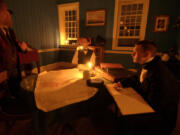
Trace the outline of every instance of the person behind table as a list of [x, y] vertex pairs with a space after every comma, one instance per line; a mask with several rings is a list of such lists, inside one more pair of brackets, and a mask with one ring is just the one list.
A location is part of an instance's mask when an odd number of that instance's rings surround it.
[[94, 66], [95, 64], [95, 55], [94, 51], [90, 50], [88, 47], [90, 44], [90, 40], [87, 38], [80, 38], [79, 41], [80, 46], [78, 46], [74, 54], [72, 61], [73, 64], [87, 64], [89, 62], [93, 63]]
[[138, 123], [143, 123], [140, 115], [140, 117], [136, 117], [136, 114], [132, 117], [127, 117], [124, 119], [122, 118], [120, 122], [124, 121], [129, 124], [133, 125], [134, 122], [134, 128], [138, 134], [141, 134], [137, 131], [143, 132], [140, 130], [146, 130], [144, 126], [148, 127], [153, 134], [170, 134], [175, 125], [177, 109], [178, 99], [179, 98], [178, 93], [178, 88], [177, 81], [173, 75], [168, 69], [158, 56], [156, 55], [157, 51], [157, 47], [155, 43], [151, 41], [145, 40], [136, 43], [134, 47], [132, 55], [133, 61], [135, 63], [137, 63], [141, 65], [141, 67], [137, 74], [137, 75], [134, 76], [129, 78], [119, 80], [119, 82], [115, 83], [114, 86], [115, 88], [122, 87], [133, 87], [136, 91], [140, 93], [150, 106], [154, 109], [156, 113], [147, 115], [147, 119], [145, 116], [143, 119], [143, 121], [148, 121], [149, 126], [144, 125], [138, 126]]
[[18, 56], [18, 52], [25, 52], [31, 50], [27, 45], [25, 42], [21, 42], [21, 43], [18, 41], [12, 28], [12, 22], [10, 12], [10, 10], [8, 10], [7, 6], [4, 0], [0, 0], [0, 62], [1, 68], [0, 70], [6, 70], [8, 75], [8, 87], [10, 88], [12, 96], [16, 96], [15, 97], [18, 95], [20, 80], [21, 82], [21, 76], [19, 68]]

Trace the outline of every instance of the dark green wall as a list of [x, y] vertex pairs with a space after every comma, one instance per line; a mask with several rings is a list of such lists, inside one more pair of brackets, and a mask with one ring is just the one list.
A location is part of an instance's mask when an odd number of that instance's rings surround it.
[[[79, 0], [80, 4], [80, 36], [86, 36], [93, 37], [94, 39], [99, 35], [105, 39], [106, 39], [105, 49], [111, 49], [112, 39], [113, 26], [114, 10], [114, 6], [115, 2], [114, 0], [108, 1], [110, 0], [88, 0]], [[106, 22], [105, 26], [87, 27], [86, 27], [85, 23], [85, 19], [86, 11], [89, 10], [95, 10], [97, 9], [105, 9], [106, 11]]]
[[59, 42], [59, 31], [58, 24], [57, 11], [57, 7], [56, 0], [6, 0], [9, 7], [9, 8], [13, 10], [13, 14], [12, 16], [14, 24], [13, 23], [13, 28], [15, 29], [17, 36], [20, 40], [26, 41], [32, 46], [35, 48], [39, 49], [56, 48]]
[[[171, 0], [150, 0], [150, 4], [149, 11], [147, 27], [146, 32], [146, 39], [148, 39], [152, 40], [158, 45], [159, 51], [166, 51], [170, 48], [177, 44], [177, 29], [172, 26], [175, 24], [176, 19], [180, 12], [180, 9], [178, 13], [179, 6], [180, 2], [179, 4], [179, 0], [169, 1]], [[157, 15], [168, 15], [170, 16], [170, 20], [168, 30], [167, 32], [153, 32], [155, 17], [155, 16], [159, 16]]]
[[[80, 5], [80, 36], [88, 36], [96, 38], [99, 35], [106, 39], [105, 50], [111, 50], [112, 44], [113, 23], [114, 19], [114, 12], [115, 0], [6, 0], [10, 9], [12, 9], [14, 13], [13, 16], [14, 25], [13, 26], [16, 32], [19, 39], [26, 41], [35, 48], [42, 49], [57, 48], [59, 43], [59, 32], [58, 23], [57, 4], [73, 2], [79, 1]], [[174, 1], [166, 0], [150, 0], [150, 4], [149, 11], [146, 33], [145, 38], [153, 40], [159, 45], [159, 51], [165, 51], [172, 47], [174, 44], [178, 44], [180, 47], [180, 30], [177, 28], [173, 28], [176, 19], [180, 12], [179, 6], [180, 4], [179, 0], [172, 0]], [[91, 10], [93, 9], [106, 9], [106, 22], [105, 26], [93, 27], [85, 27], [85, 14], [87, 10]], [[70, 61], [72, 57], [73, 53], [72, 51], [55, 51], [53, 52], [41, 53], [40, 56], [41, 61], [41, 65], [45, 65], [60, 61]], [[106, 53], [104, 59], [105, 62], [118, 62], [122, 64], [127, 67], [136, 67], [132, 62], [130, 55], [126, 54], [112, 54]], [[155, 15], [170, 15], [170, 22], [169, 27], [167, 32], [153, 32]]]
[[72, 61], [72, 58], [74, 53], [75, 52], [71, 51], [59, 50], [61, 51], [46, 52], [40, 53], [40, 61], [41, 65], [46, 65], [54, 63], [61, 61], [70, 62]]

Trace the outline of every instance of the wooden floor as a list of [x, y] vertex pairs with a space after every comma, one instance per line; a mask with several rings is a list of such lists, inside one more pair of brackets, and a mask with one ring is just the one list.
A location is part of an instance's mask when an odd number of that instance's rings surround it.
[[[49, 129], [45, 134], [46, 135], [115, 135], [116, 133], [115, 119], [112, 113], [113, 112], [108, 111], [106, 112], [100, 113], [90, 117], [83, 117], [77, 120], [70, 123], [70, 125], [63, 126], [57, 123], [53, 123], [55, 124], [51, 127]], [[30, 120], [23, 120], [19, 121], [16, 121], [14, 124], [13, 122], [10, 129], [5, 128], [7, 127], [5, 121], [1, 121], [0, 124], [0, 135], [6, 135], [6, 134], [8, 130], [8, 135], [34, 135], [32, 127], [31, 122]]]

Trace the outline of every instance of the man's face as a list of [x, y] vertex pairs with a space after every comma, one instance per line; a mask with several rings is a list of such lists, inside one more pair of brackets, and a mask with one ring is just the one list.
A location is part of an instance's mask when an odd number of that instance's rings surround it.
[[84, 48], [87, 48], [89, 44], [88, 40], [85, 38], [81, 38], [79, 41], [80, 44], [83, 45]]
[[135, 48], [134, 46], [132, 56], [133, 60], [134, 63], [144, 64], [147, 59], [147, 52], [144, 51], [140, 45], [135, 45]]
[[9, 27], [12, 26], [12, 22], [10, 14], [7, 7], [5, 3], [2, 3], [0, 6], [0, 26], [5, 26]]

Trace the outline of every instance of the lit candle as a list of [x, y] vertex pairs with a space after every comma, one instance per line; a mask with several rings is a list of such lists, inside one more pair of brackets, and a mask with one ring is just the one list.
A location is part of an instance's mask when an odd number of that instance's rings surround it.
[[93, 66], [94, 65], [90, 62], [87, 63], [89, 70], [91, 70]]

